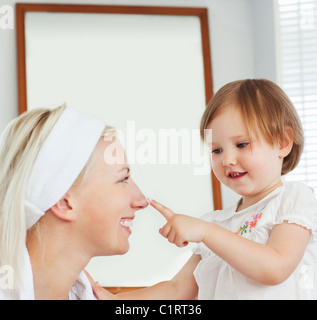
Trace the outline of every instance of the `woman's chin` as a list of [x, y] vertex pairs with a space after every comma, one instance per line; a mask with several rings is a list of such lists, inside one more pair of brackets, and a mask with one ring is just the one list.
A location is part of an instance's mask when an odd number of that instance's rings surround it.
[[129, 250], [130, 249], [130, 245], [128, 241], [123, 245], [122, 245], [117, 249], [115, 254], [113, 255], [122, 255], [126, 254]]
[[126, 254], [129, 250], [129, 246], [127, 249], [123, 249], [119, 250], [117, 254], [115, 255], [122, 255]]

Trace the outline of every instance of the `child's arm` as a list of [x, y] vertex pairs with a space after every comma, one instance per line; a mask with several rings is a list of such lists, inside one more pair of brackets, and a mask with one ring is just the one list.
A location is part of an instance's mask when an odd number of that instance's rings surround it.
[[171, 242], [180, 247], [184, 246], [189, 242], [202, 242], [216, 254], [238, 271], [247, 277], [260, 283], [267, 285], [276, 285], [286, 280], [293, 272], [301, 260], [303, 256], [311, 236], [311, 231], [298, 225], [285, 222], [281, 225], [277, 225], [272, 229], [269, 240], [267, 244], [260, 244], [237, 235], [228, 230], [217, 225], [194, 218], [182, 215], [175, 214], [171, 210], [152, 200], [151, 205], [159, 211], [167, 219], [167, 223], [160, 232], [165, 237]]
[[168, 281], [161, 282], [153, 286], [142, 289], [115, 295], [112, 294], [92, 282], [93, 289], [95, 294], [98, 299], [103, 300], [113, 299], [124, 300], [187, 300], [196, 299], [198, 292], [198, 288], [193, 273], [198, 263], [201, 259], [201, 256], [194, 254], [187, 262], [181, 270], [176, 274], [172, 280]]

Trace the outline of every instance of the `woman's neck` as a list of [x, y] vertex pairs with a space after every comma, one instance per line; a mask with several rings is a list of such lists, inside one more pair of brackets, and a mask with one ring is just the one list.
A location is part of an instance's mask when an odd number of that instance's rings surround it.
[[70, 241], [69, 233], [56, 233], [50, 229], [50, 232], [45, 232], [42, 224], [39, 231], [36, 227], [28, 232], [27, 241], [27, 247], [31, 262], [33, 274], [34, 291], [35, 299], [44, 300], [67, 300], [70, 291], [80, 273], [88, 263], [90, 259], [80, 250], [76, 250], [76, 244], [74, 247]]

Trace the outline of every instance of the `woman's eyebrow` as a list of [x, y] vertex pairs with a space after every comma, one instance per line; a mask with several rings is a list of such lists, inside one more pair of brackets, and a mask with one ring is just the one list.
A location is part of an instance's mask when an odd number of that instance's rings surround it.
[[128, 175], [130, 172], [130, 168], [127, 166], [126, 166], [122, 168], [117, 171], [120, 172], [124, 170], [127, 170]]

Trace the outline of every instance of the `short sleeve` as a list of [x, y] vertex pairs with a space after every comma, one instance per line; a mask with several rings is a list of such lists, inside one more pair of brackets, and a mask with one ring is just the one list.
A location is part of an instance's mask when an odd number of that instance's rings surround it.
[[290, 223], [294, 223], [311, 230], [317, 240], [317, 200], [312, 189], [306, 185], [302, 183], [296, 182], [288, 182], [284, 184], [284, 189], [281, 194], [280, 206], [277, 213], [274, 225], [283, 223], [283, 221], [287, 221]]
[[203, 254], [202, 253], [201, 243], [199, 243], [194, 247], [192, 249], [193, 254], [199, 255]]

